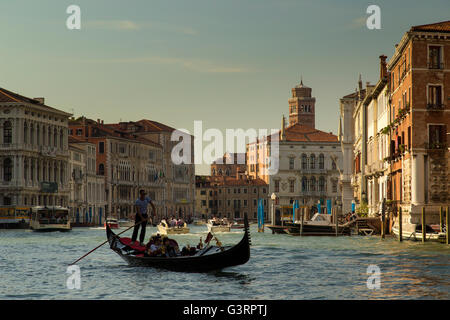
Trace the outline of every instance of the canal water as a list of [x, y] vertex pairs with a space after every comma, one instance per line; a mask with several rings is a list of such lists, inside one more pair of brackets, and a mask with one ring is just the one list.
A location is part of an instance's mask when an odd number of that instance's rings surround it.
[[[272, 235], [269, 229], [264, 233], [256, 233], [256, 225], [251, 225], [252, 238], [251, 257], [247, 264], [225, 269], [221, 271], [201, 274], [174, 272], [138, 267], [130, 267], [118, 256], [105, 245], [79, 262], [81, 281], [81, 289], [68, 289], [66, 283], [68, 278], [67, 265], [106, 240], [105, 230], [92, 228], [75, 228], [69, 233], [38, 233], [27, 230], [0, 230], [0, 299], [269, 299], [273, 300], [290, 299], [450, 299], [450, 246], [436, 243], [405, 242], [400, 243], [389, 237], [381, 241], [380, 236], [324, 237], [295, 237], [287, 235]], [[196, 245], [201, 235], [204, 239], [207, 233], [206, 226], [191, 226], [191, 234], [172, 236], [181, 244]], [[367, 270], [370, 265], [376, 265], [380, 271], [380, 289], [369, 289], [367, 285], [368, 276]], [[224, 245], [238, 243], [243, 233], [237, 231], [230, 233], [219, 233], [218, 237]], [[147, 228], [147, 235], [156, 232], [156, 228]], [[131, 236], [131, 230], [124, 235]]]

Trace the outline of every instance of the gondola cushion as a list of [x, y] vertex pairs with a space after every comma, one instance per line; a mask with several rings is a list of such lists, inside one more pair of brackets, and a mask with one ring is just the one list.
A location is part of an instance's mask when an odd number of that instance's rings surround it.
[[120, 242], [125, 245], [128, 246], [133, 249], [139, 251], [145, 251], [146, 247], [141, 245], [137, 243], [138, 244], [132, 244], [131, 246], [131, 238], [127, 238], [123, 237], [125, 238], [120, 238]]

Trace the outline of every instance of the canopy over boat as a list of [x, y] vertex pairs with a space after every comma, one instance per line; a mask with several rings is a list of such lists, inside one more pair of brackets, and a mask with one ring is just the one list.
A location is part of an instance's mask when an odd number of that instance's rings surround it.
[[162, 257], [158, 256], [154, 257], [144, 256], [145, 247], [130, 245], [130, 238], [121, 238], [115, 234], [107, 225], [106, 229], [107, 237], [111, 249], [114, 251], [131, 266], [139, 266], [161, 268], [175, 271], [192, 272], [204, 272], [223, 269], [222, 268], [244, 264], [250, 259], [250, 246], [251, 242], [247, 215], [245, 213], [244, 224], [244, 234], [240, 242], [233, 246], [228, 246], [221, 248], [217, 246], [209, 246], [197, 251], [194, 255], [170, 257]]

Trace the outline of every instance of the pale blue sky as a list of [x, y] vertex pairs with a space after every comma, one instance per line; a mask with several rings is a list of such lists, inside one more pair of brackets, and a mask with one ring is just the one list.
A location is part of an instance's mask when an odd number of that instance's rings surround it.
[[[282, 114], [288, 114], [287, 102], [292, 87], [298, 83], [302, 74], [305, 84], [313, 88], [313, 94], [316, 98], [316, 126], [323, 131], [337, 132], [338, 99], [354, 90], [360, 72], [364, 81], [376, 82], [378, 75], [378, 55], [392, 56], [394, 46], [411, 26], [441, 21], [450, 19], [450, 2], [445, 0], [413, 1], [409, 0], [373, 1], [345, 0], [154, 0], [117, 1], [109, 0], [66, 0], [14, 1], [0, 0], [0, 33], [2, 41], [0, 53], [0, 86], [30, 97], [45, 97], [48, 105], [95, 119], [100, 118], [107, 122], [148, 118], [179, 128], [193, 129], [193, 120], [204, 120], [203, 128], [279, 128]], [[365, 25], [366, 9], [371, 3], [381, 7], [381, 30], [368, 30]], [[66, 25], [66, 7], [74, 3], [81, 7], [81, 30], [67, 30]], [[199, 173], [207, 173], [204, 167]]]

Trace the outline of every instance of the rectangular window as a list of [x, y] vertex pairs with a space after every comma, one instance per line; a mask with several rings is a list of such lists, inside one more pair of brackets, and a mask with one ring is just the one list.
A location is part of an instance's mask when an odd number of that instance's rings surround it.
[[429, 148], [432, 149], [441, 149], [445, 148], [446, 136], [447, 134], [445, 125], [430, 125], [428, 134], [429, 138]]
[[293, 193], [294, 191], [295, 181], [294, 180], [290, 180], [290, 192]]
[[275, 192], [279, 192], [279, 180], [275, 180], [274, 183], [274, 190]]
[[430, 109], [440, 109], [442, 106], [442, 86], [438, 85], [430, 85], [428, 88], [428, 102], [427, 107]]
[[430, 46], [429, 49], [428, 56], [429, 68], [432, 69], [442, 69], [443, 67], [442, 63], [441, 62], [441, 47], [439, 46]]
[[99, 142], [99, 153], [103, 154], [104, 152], [104, 142]]
[[290, 170], [294, 169], [294, 158], [289, 158], [289, 168]]

